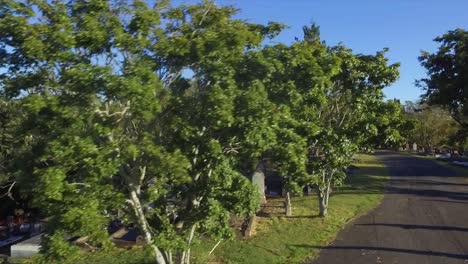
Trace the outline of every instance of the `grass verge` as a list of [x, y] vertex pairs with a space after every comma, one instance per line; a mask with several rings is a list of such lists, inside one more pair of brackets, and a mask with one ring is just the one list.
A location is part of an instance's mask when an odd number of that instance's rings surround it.
[[149, 248], [136, 248], [129, 250], [115, 248], [104, 251], [99, 251], [92, 253], [87, 252], [83, 252], [79, 259], [75, 259], [67, 261], [63, 261], [51, 262], [45, 260], [42, 255], [39, 254], [29, 258], [15, 258], [9, 259], [10, 263], [27, 264], [39, 264], [43, 263], [52, 264], [87, 264], [91, 263], [102, 264], [152, 264], [155, 262], [152, 258], [152, 250]]
[[[274, 217], [266, 221], [259, 221], [257, 229], [257, 235], [250, 239], [240, 239], [222, 242], [214, 252], [214, 256], [209, 257], [198, 254], [198, 263], [228, 263], [245, 264], [300, 263], [315, 258], [320, 251], [316, 248], [328, 244], [336, 237], [337, 233], [356, 217], [365, 213], [377, 206], [383, 197], [384, 182], [388, 179], [386, 167], [373, 155], [359, 155], [358, 160], [354, 165], [358, 167], [346, 180], [343, 186], [336, 188], [330, 200], [329, 215], [325, 219], [317, 217], [318, 207], [316, 198], [311, 196], [303, 197], [296, 197], [292, 199], [293, 211], [293, 217]], [[216, 242], [212, 241], [205, 241], [197, 245], [195, 252], [209, 252]]]

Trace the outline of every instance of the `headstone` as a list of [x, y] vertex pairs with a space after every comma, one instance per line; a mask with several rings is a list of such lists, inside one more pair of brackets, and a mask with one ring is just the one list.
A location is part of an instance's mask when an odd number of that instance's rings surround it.
[[307, 185], [304, 189], [304, 194], [308, 196], [314, 194], [314, 189], [309, 185]]
[[256, 170], [252, 176], [252, 183], [257, 187], [260, 203], [261, 204], [262, 204], [266, 203], [265, 190], [265, 176], [263, 172], [259, 170]]
[[146, 245], [146, 242], [143, 236], [141, 235], [140, 235], [136, 237], [136, 241], [135, 241], [137, 246], [142, 246]]
[[30, 257], [38, 253], [39, 253], [41, 243], [42, 239], [42, 234], [38, 235], [26, 240], [14, 245], [10, 247], [11, 253], [11, 257], [18, 258], [23, 258]]

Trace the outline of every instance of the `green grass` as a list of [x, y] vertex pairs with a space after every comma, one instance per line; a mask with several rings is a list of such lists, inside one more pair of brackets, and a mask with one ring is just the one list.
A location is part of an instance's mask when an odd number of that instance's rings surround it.
[[44, 260], [43, 256], [39, 254], [34, 256], [30, 258], [13, 258], [9, 260], [11, 263], [32, 264], [44, 263], [51, 264], [87, 264], [91, 263], [102, 264], [153, 264], [154, 262], [150, 256], [153, 254], [150, 248], [136, 248], [129, 250], [115, 248], [105, 251], [98, 251], [93, 253], [83, 252], [79, 259], [74, 259], [69, 261], [51, 262]]
[[[263, 221], [259, 223], [257, 235], [250, 239], [240, 239], [222, 242], [219, 247], [215, 250], [210, 263], [263, 264], [282, 263], [302, 263], [317, 256], [319, 252], [317, 248], [328, 244], [336, 237], [337, 233], [358, 216], [367, 212], [378, 205], [383, 196], [384, 183], [387, 179], [387, 172], [384, 166], [375, 156], [367, 155], [359, 155], [359, 161], [353, 165], [360, 167], [345, 181], [343, 186], [336, 188], [330, 200], [329, 214], [325, 219], [317, 217], [318, 209], [316, 197], [296, 197], [292, 199], [293, 211], [293, 217], [275, 217], [268, 221]], [[196, 251], [201, 252], [208, 252], [216, 242], [205, 242], [197, 246]], [[207, 256], [199, 256], [199, 263], [207, 263]]]

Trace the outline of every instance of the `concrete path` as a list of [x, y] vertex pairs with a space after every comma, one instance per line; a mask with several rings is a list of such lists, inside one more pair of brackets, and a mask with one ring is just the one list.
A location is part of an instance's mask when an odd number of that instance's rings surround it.
[[430, 264], [468, 263], [468, 177], [457, 177], [455, 172], [429, 159], [385, 151], [381, 151], [376, 153], [384, 162], [389, 169], [391, 177], [385, 196], [381, 204], [377, 208], [367, 215], [359, 218], [339, 234], [337, 238], [330, 246], [322, 248], [320, 255], [312, 264], [348, 264], [375, 263]]

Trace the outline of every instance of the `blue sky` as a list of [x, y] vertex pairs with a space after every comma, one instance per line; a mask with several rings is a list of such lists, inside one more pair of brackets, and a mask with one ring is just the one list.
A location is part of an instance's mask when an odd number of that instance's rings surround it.
[[[301, 37], [302, 26], [315, 21], [321, 28], [321, 36], [328, 44], [333, 45], [342, 42], [348, 47], [359, 53], [372, 54], [385, 47], [390, 48], [388, 56], [392, 62], [401, 62], [400, 79], [393, 85], [385, 90], [388, 99], [398, 98], [404, 101], [418, 99], [422, 91], [414, 86], [414, 80], [424, 77], [425, 73], [417, 59], [421, 50], [434, 51], [437, 46], [433, 39], [449, 30], [460, 28], [468, 29], [468, 0], [325, 0], [216, 0], [220, 4], [230, 4], [238, 7], [242, 10], [238, 17], [257, 23], [265, 23], [269, 21], [275, 21], [287, 24], [291, 27], [284, 31], [275, 41], [289, 43], [296, 37]], [[194, 3], [190, 0], [179, 0], [183, 3]]]

